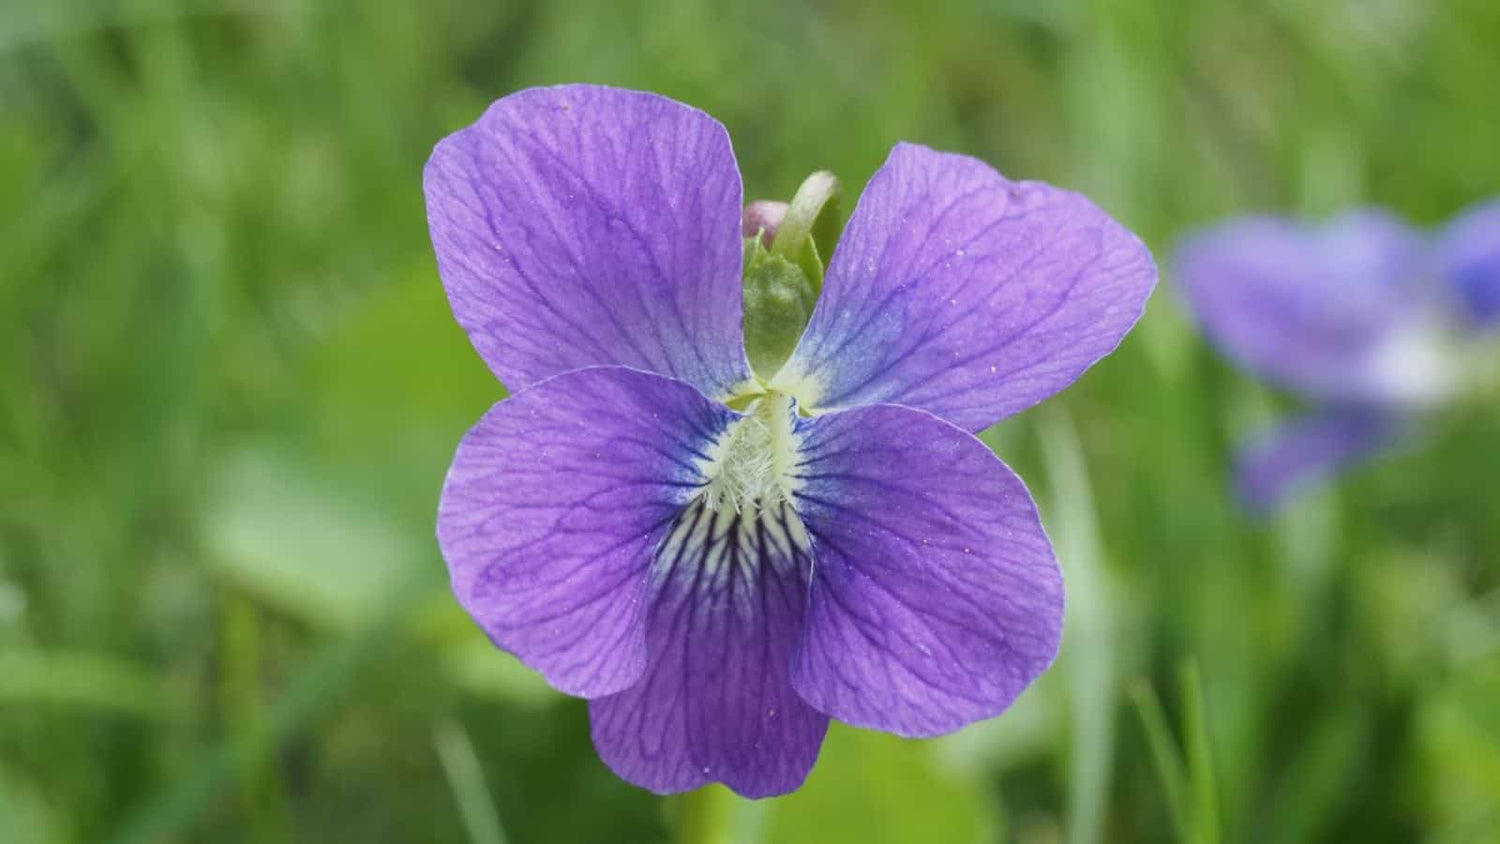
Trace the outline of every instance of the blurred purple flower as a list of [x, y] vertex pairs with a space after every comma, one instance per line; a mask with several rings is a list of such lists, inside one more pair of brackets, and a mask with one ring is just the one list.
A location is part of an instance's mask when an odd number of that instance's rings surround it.
[[1453, 221], [1442, 234], [1435, 247], [1437, 265], [1444, 278], [1454, 285], [1466, 309], [1467, 322], [1473, 327], [1495, 328], [1500, 321], [1500, 198], [1468, 210]]
[[901, 143], [868, 184], [833, 256], [810, 325], [782, 371], [760, 379], [748, 367], [741, 329], [742, 186], [726, 130], [706, 114], [653, 94], [581, 85], [522, 91], [494, 103], [477, 123], [439, 142], [423, 174], [431, 234], [451, 309], [484, 360], [515, 394], [494, 406], [460, 442], [441, 497], [437, 533], [457, 598], [498, 646], [515, 654], [561, 691], [589, 699], [593, 739], [602, 759], [625, 780], [662, 793], [718, 781], [752, 798], [789, 792], [805, 779], [831, 718], [907, 736], [934, 736], [1000, 713], [1055, 658], [1064, 601], [1059, 570], [1027, 489], [972, 433], [1056, 393], [1116, 346], [1139, 316], [1156, 276], [1143, 244], [1081, 196], [1036, 183], [1012, 183], [978, 160]]
[[1206, 336], [1227, 356], [1266, 381], [1299, 394], [1316, 406], [1310, 415], [1287, 424], [1243, 449], [1237, 471], [1240, 496], [1255, 511], [1269, 510], [1296, 491], [1396, 442], [1411, 418], [1452, 398], [1464, 386], [1467, 348], [1500, 318], [1500, 202], [1464, 213], [1436, 237], [1428, 237], [1383, 210], [1359, 209], [1317, 226], [1269, 216], [1231, 220], [1190, 237], [1178, 250], [1173, 269], [1188, 305]]

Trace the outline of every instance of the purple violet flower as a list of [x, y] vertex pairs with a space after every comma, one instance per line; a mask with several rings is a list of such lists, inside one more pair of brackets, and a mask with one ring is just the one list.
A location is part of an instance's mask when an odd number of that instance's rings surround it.
[[[477, 123], [440, 141], [423, 173], [428, 215], [440, 273], [457, 320], [512, 396], [496, 404], [460, 442], [441, 497], [437, 533], [458, 600], [493, 640], [566, 693], [589, 699], [593, 738], [602, 760], [625, 780], [663, 794], [717, 781], [750, 798], [795, 790], [813, 765], [830, 718], [906, 736], [934, 736], [1000, 713], [1052, 662], [1059, 645], [1064, 590], [1052, 549], [1023, 482], [971, 434], [1062, 389], [1115, 347], [1140, 315], [1156, 274], [1143, 244], [1081, 196], [1034, 182], [1013, 183], [976, 159], [900, 143], [868, 184], [838, 244], [804, 333], [777, 372], [752, 372], [742, 327], [742, 185], [726, 129], [706, 114], [654, 94], [583, 85], [524, 90], [495, 102]], [[779, 224], [783, 209], [759, 205], [757, 230]]]
[[1435, 237], [1427, 237], [1385, 211], [1360, 208], [1317, 226], [1269, 216], [1231, 220], [1192, 236], [1177, 250], [1173, 273], [1202, 331], [1227, 357], [1270, 383], [1301, 395], [1315, 406], [1312, 412], [1249, 444], [1238, 457], [1237, 480], [1240, 496], [1253, 511], [1267, 511], [1297, 491], [1395, 443], [1416, 417], [1453, 399], [1469, 382], [1486, 330], [1500, 322], [1500, 201], [1467, 211]]

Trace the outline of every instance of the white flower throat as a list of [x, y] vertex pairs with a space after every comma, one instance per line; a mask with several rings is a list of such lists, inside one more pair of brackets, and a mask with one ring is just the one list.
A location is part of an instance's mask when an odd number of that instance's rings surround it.
[[794, 471], [797, 460], [798, 445], [793, 426], [792, 400], [787, 394], [772, 390], [751, 402], [743, 418], [733, 423], [725, 435], [711, 449], [702, 469], [709, 482], [702, 494], [705, 506], [714, 511], [731, 510], [735, 512], [775, 509], [791, 503], [795, 485]]

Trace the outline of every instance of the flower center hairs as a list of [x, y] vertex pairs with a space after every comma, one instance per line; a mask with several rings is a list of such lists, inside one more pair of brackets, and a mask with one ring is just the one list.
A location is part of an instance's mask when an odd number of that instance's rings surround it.
[[708, 482], [675, 520], [656, 553], [657, 575], [667, 578], [687, 561], [696, 561], [710, 579], [723, 569], [752, 571], [763, 566], [807, 563], [811, 540], [796, 507], [794, 498], [797, 455], [794, 402], [789, 396], [774, 391], [752, 401], [743, 418], [733, 423], [699, 466]]
[[756, 511], [780, 509], [791, 501], [797, 450], [794, 423], [796, 411], [791, 396], [772, 389], [760, 397], [752, 399], [743, 418], [731, 424], [725, 436], [714, 445], [701, 467], [702, 474], [710, 480], [701, 494], [703, 505], [713, 512], [729, 511], [752, 514]]

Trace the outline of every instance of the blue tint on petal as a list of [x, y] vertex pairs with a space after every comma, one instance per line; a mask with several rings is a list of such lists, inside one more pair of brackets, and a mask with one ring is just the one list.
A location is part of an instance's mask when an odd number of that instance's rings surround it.
[[1037, 182], [1012, 182], [978, 159], [905, 143], [897, 145], [866, 187], [834, 251], [819, 300], [795, 353], [772, 383], [795, 393], [811, 413], [890, 402], [927, 411], [974, 432], [1031, 406], [1069, 385], [1098, 360], [1113, 351], [1141, 314], [1156, 279], [1156, 267], [1143, 243], [1083, 196]]

